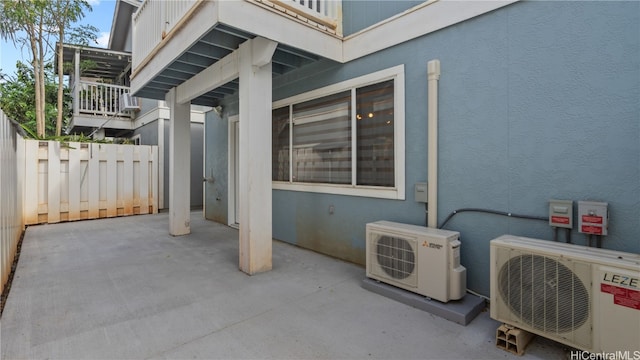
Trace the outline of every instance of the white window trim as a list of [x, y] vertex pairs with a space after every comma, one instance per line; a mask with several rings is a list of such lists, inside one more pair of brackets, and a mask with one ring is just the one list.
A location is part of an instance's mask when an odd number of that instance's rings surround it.
[[[272, 181], [272, 189], [283, 190], [333, 194], [355, 196], [401, 200], [405, 200], [405, 95], [404, 64], [393, 67], [300, 94], [274, 102], [273, 109], [291, 105], [352, 89], [374, 84], [394, 78], [394, 155], [395, 187], [358, 186], [354, 185], [305, 183], [286, 181]], [[356, 133], [356, 127], [352, 127], [352, 140], [355, 145]], [[290, 144], [292, 135], [292, 129], [290, 125]], [[354, 155], [357, 150], [354, 144]], [[352, 123], [356, 116], [352, 115]], [[351, 112], [356, 112], [354, 107]]]

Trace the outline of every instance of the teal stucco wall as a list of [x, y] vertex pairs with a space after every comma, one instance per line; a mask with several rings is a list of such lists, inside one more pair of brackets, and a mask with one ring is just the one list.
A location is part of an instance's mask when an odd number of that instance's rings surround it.
[[[403, 201], [277, 190], [273, 192], [273, 237], [360, 264], [365, 262], [365, 223], [382, 219], [424, 225], [424, 205], [413, 200], [413, 184], [427, 179], [427, 61], [434, 59], [441, 60], [439, 115], [439, 187], [438, 214], [439, 224], [453, 209], [477, 207], [546, 217], [549, 199], [594, 200], [608, 202], [611, 216], [608, 236], [603, 241], [603, 248], [640, 253], [640, 58], [640, 2], [520, 2], [345, 64], [322, 61], [274, 79], [274, 100], [280, 99], [401, 64], [405, 64], [405, 145], [407, 198]], [[463, 265], [468, 268], [468, 287], [486, 296], [489, 292], [489, 240], [506, 233], [545, 239], [552, 239], [552, 229], [544, 222], [509, 218], [486, 214], [462, 213], [454, 217], [445, 228], [461, 232]], [[586, 238], [573, 230], [574, 243], [586, 244]], [[215, 151], [218, 155], [226, 151], [226, 147]], [[329, 206], [336, 208], [332, 215], [328, 210]]]

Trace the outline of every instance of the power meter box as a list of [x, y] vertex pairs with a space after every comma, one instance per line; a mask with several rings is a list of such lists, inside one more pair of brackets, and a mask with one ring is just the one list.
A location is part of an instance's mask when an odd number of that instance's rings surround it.
[[585, 234], [602, 235], [608, 235], [608, 222], [609, 218], [608, 203], [604, 202], [582, 201], [578, 201], [578, 231]]
[[549, 225], [553, 227], [557, 227], [573, 229], [573, 200], [549, 200]]

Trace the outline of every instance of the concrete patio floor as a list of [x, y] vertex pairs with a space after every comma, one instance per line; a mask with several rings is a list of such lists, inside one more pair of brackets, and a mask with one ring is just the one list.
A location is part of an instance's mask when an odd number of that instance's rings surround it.
[[176, 237], [168, 236], [168, 213], [29, 227], [24, 238], [20, 260], [1, 321], [0, 345], [3, 359], [158, 359], [270, 358], [341, 359], [558, 359], [568, 357], [562, 346], [539, 337], [530, 344], [524, 356], [520, 357], [495, 347], [495, 332], [498, 325], [485, 311], [465, 327], [368, 291], [360, 286], [365, 274], [364, 268], [276, 241], [273, 247], [273, 271], [249, 277], [238, 270], [238, 230], [202, 219], [201, 212], [192, 212], [192, 235]]

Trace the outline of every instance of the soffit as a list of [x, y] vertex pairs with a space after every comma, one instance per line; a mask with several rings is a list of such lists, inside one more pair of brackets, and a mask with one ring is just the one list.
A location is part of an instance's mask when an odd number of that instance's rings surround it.
[[[255, 35], [223, 24], [218, 24], [173, 61], [155, 77], [137, 92], [135, 96], [164, 100], [166, 94], [170, 89], [179, 85], [191, 78], [239, 48], [240, 44], [255, 37]], [[275, 77], [321, 59], [319, 56], [281, 44], [279, 44], [272, 59], [272, 70]], [[216, 106], [226, 96], [237, 93], [239, 82], [235, 79], [191, 101], [192, 104], [211, 106]]]

